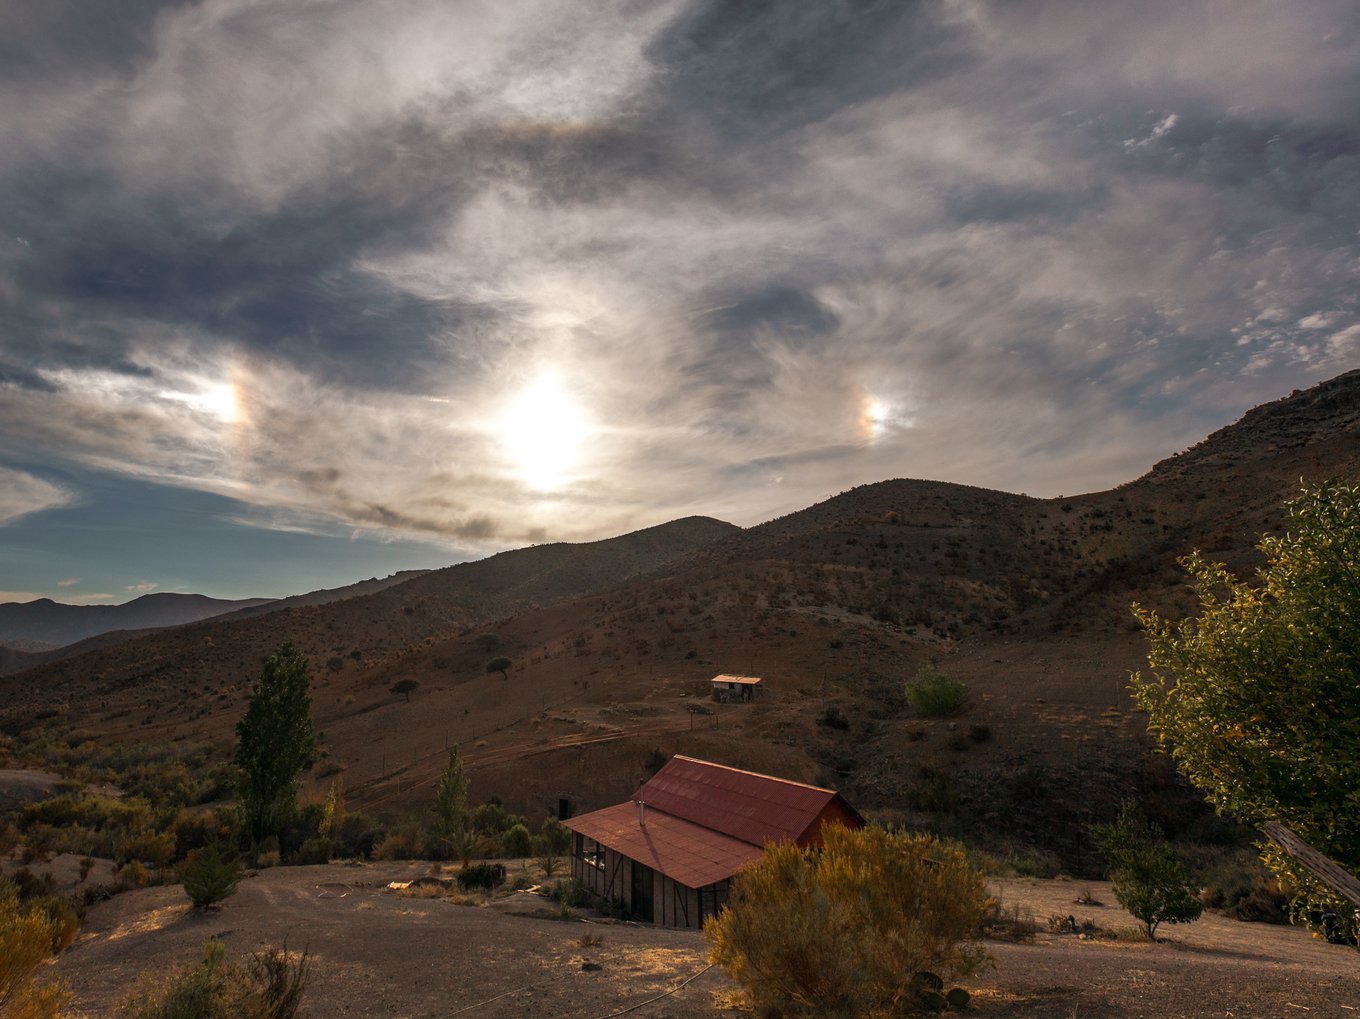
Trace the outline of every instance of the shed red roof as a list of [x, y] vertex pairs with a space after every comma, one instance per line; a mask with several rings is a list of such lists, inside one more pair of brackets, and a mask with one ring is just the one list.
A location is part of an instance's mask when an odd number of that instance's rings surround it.
[[625, 802], [564, 821], [570, 828], [691, 888], [700, 888], [727, 878], [763, 854], [761, 848], [647, 807], [645, 824], [639, 824], [639, 809], [636, 802]]
[[[823, 820], [862, 825], [862, 818], [834, 791], [677, 755], [643, 786], [633, 800], [567, 820], [565, 826], [694, 889], [728, 877], [761, 855], [766, 844], [785, 840], [805, 844], [817, 842]], [[645, 805], [645, 824], [640, 823], [639, 796]]]
[[817, 833], [809, 831], [830, 802], [838, 799], [851, 815], [857, 817], [835, 790], [829, 790], [677, 755], [640, 789], [640, 796], [648, 806], [756, 846], [785, 840], [797, 842]]

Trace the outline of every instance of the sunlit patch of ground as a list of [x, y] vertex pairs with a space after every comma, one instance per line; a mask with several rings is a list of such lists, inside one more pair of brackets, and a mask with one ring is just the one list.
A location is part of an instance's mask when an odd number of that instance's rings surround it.
[[130, 936], [147, 934], [163, 929], [187, 916], [193, 908], [188, 904], [177, 904], [162, 907], [148, 911], [118, 925], [105, 938], [109, 941], [116, 941]]

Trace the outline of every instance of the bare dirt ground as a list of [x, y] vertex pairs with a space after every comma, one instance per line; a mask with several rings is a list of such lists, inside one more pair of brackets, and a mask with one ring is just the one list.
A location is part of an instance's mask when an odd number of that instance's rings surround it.
[[[561, 920], [556, 906], [531, 893], [516, 893], [479, 908], [447, 898], [409, 898], [389, 892], [385, 885], [429, 873], [428, 863], [393, 863], [269, 869], [247, 878], [218, 912], [193, 913], [178, 885], [129, 892], [91, 907], [79, 939], [54, 968], [75, 993], [72, 1014], [90, 1017], [112, 1016], [143, 971], [164, 974], [198, 956], [203, 939], [217, 936], [236, 956], [283, 943], [310, 951], [314, 966], [306, 1001], [314, 1019], [336, 1016], [383, 1016], [436, 1019], [534, 1016], [552, 1019], [606, 1017], [656, 997], [627, 1014], [654, 1019], [737, 1016], [730, 982], [719, 969], [707, 970], [703, 935], [584, 917]], [[1033, 944], [990, 943], [996, 966], [965, 983], [974, 993], [973, 1014], [997, 1018], [1196, 1017], [1259, 1019], [1360, 1016], [1360, 952], [1314, 941], [1302, 930], [1241, 923], [1209, 915], [1196, 924], [1162, 929], [1166, 939], [1154, 944], [1131, 937], [1134, 921], [1116, 906], [1107, 883], [1012, 880], [994, 886], [1000, 902], [1036, 917], [1042, 929]], [[1072, 915], [1120, 937], [1087, 940], [1046, 930], [1052, 914]], [[1103, 906], [1077, 905], [1074, 900], [1086, 890]]]
[[61, 776], [50, 772], [32, 769], [0, 768], [0, 809], [7, 809], [55, 795]]

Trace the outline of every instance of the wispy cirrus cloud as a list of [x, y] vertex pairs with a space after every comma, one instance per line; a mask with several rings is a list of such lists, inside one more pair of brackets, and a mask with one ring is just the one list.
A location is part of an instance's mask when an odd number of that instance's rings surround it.
[[0, 467], [0, 526], [38, 512], [66, 505], [72, 501], [73, 494], [62, 487], [27, 472]]
[[0, 89], [14, 142], [0, 151], [0, 183], [14, 199], [0, 215], [0, 460], [35, 456], [233, 498], [251, 526], [310, 534], [418, 535], [470, 552], [553, 538], [590, 538], [697, 511], [750, 523], [859, 482], [909, 474], [1053, 495], [1118, 483], [1260, 401], [1353, 367], [1360, 347], [1360, 17], [1350, 3], [1006, 3], [960, 0], [908, 4], [760, 5], [689, 0], [639, 5], [278, 3], [132, 4], [118, 14], [70, 4], [10, 27]]

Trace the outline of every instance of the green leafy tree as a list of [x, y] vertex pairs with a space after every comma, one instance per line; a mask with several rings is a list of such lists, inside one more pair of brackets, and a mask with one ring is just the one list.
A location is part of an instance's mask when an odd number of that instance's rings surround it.
[[245, 718], [235, 726], [238, 740], [234, 761], [239, 771], [237, 791], [244, 828], [256, 846], [271, 836], [279, 836], [295, 813], [299, 774], [316, 760], [316, 739], [310, 715], [309, 682], [305, 657], [290, 644], [285, 644], [265, 662], [259, 681], [254, 686]]
[[1203, 908], [1197, 894], [1197, 887], [1165, 838], [1162, 829], [1144, 816], [1134, 803], [1126, 801], [1113, 825], [1092, 825], [1092, 834], [1109, 867], [1115, 895], [1121, 906], [1142, 923], [1148, 938], [1154, 938], [1159, 924], [1192, 922], [1200, 917]]
[[508, 679], [508, 672], [512, 666], [512, 660], [507, 657], [502, 656], [491, 659], [487, 662], [486, 669], [487, 674], [498, 672], [502, 674], [503, 679]]
[[[1360, 873], [1360, 610], [1360, 483], [1335, 483], [1307, 488], [1287, 505], [1290, 530], [1282, 536], [1264, 536], [1258, 546], [1266, 561], [1254, 584], [1237, 580], [1227, 568], [1193, 553], [1180, 561], [1191, 575], [1201, 608], [1200, 615], [1174, 622], [1135, 605], [1148, 641], [1152, 678], [1132, 677], [1132, 691], [1162, 743], [1168, 745], [1180, 769], [1219, 809], [1257, 827], [1278, 820], [1352, 873]], [[1337, 940], [1357, 940], [1356, 911], [1271, 844], [1262, 846], [1262, 858], [1295, 892], [1290, 915]]]
[[430, 824], [430, 833], [438, 852], [443, 856], [457, 855], [466, 862], [471, 854], [473, 835], [469, 825], [466, 806], [468, 787], [468, 780], [462, 764], [458, 746], [450, 748], [447, 764], [437, 783]]
[[960, 988], [943, 995], [944, 981], [972, 974], [987, 957], [975, 940], [991, 903], [983, 874], [969, 866], [962, 850], [928, 836], [891, 833], [875, 826], [852, 830], [831, 824], [823, 829], [825, 844], [820, 851], [785, 843], [768, 847], [760, 861], [734, 877], [728, 907], [704, 924], [712, 962], [722, 965], [742, 988], [757, 1014], [844, 1019], [891, 1017], [926, 1008], [940, 1008], [968, 997]]

